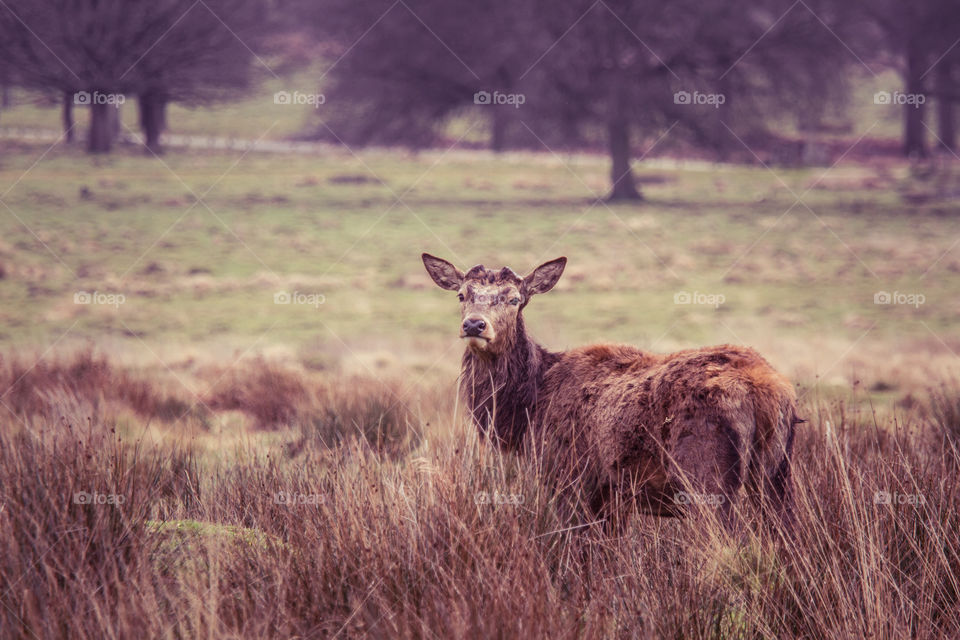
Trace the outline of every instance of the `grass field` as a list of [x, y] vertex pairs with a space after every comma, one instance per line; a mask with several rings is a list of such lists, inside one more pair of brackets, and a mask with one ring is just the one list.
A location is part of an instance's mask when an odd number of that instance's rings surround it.
[[[505, 157], [454, 151], [408, 156], [393, 152], [332, 152], [324, 157], [224, 154], [171, 155], [161, 160], [130, 153], [91, 160], [77, 150], [47, 149], [7, 145], [0, 169], [0, 181], [9, 186], [0, 225], [4, 343], [21, 347], [108, 341], [127, 354], [152, 349], [245, 349], [256, 342], [321, 357], [332, 342], [338, 353], [380, 351], [400, 358], [454, 347], [456, 308], [450, 296], [433, 289], [418, 260], [422, 250], [443, 255], [464, 266], [505, 263], [522, 272], [555, 255], [568, 255], [571, 267], [557, 291], [529, 308], [531, 330], [556, 349], [605, 338], [661, 350], [712, 342], [747, 342], [762, 348], [781, 367], [809, 382], [816, 374], [848, 375], [844, 355], [873, 354], [892, 367], [874, 377], [896, 376], [896, 363], [889, 355], [947, 354], [956, 347], [960, 257], [954, 249], [959, 230], [955, 200], [932, 197], [924, 205], [905, 202], [903, 193], [934, 189], [903, 165], [841, 165], [832, 169], [789, 170], [720, 166], [714, 168], [639, 168], [648, 201], [642, 207], [609, 206], [594, 197], [605, 189], [606, 169], [601, 158], [521, 154]], [[921, 293], [923, 304], [874, 305], [875, 292]], [[674, 304], [674, 295], [684, 291], [724, 296], [721, 306]], [[73, 303], [77, 291], [123, 294], [122, 305]], [[274, 305], [275, 292], [316, 294], [323, 305]]]
[[[604, 158], [531, 153], [336, 151], [320, 156], [173, 152], [158, 160], [131, 149], [94, 159], [75, 148], [2, 141], [0, 158], [0, 532], [0, 635], [7, 637], [127, 637], [144, 624], [152, 637], [480, 637], [524, 635], [535, 637], [957, 637], [960, 608], [958, 355], [960, 351], [960, 213], [954, 164], [913, 166], [890, 160], [805, 170], [651, 161], [636, 165], [647, 200], [643, 205], [609, 205], [597, 199], [608, 183]], [[507, 264], [522, 273], [559, 254], [570, 259], [558, 289], [533, 301], [525, 313], [530, 331], [553, 350], [599, 340], [624, 341], [658, 352], [723, 341], [754, 346], [797, 383], [806, 419], [798, 445], [799, 541], [783, 550], [762, 536], [732, 543], [718, 528], [697, 529], [679, 522], [639, 517], [622, 536], [564, 519], [534, 460], [502, 456], [478, 440], [457, 414], [455, 386], [460, 350], [456, 297], [433, 286], [419, 261], [424, 250], [465, 266]], [[479, 491], [520, 497], [522, 504], [478, 505]], [[77, 502], [77, 494], [123, 497], [123, 504]], [[912, 502], [876, 503], [877, 491], [911, 497]], [[893, 304], [874, 303], [886, 291]]]

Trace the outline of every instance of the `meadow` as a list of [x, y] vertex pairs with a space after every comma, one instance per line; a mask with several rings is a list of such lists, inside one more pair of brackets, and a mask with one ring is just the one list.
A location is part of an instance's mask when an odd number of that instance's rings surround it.
[[[960, 386], [958, 382], [960, 265], [956, 163], [850, 157], [831, 167], [791, 169], [651, 158], [635, 165], [647, 202], [630, 206], [603, 203], [607, 162], [593, 155], [521, 152], [498, 155], [455, 148], [422, 152], [334, 149], [315, 155], [172, 151], [158, 159], [126, 146], [109, 156], [89, 158], [80, 149], [4, 139], [0, 159], [0, 567], [0, 637], [37, 637], [614, 637], [742, 638], [957, 637], [960, 633]], [[460, 351], [456, 296], [433, 287], [418, 258], [425, 250], [461, 265], [511, 266], [520, 273], [561, 254], [570, 260], [561, 284], [524, 311], [530, 331], [552, 350], [608, 339], [660, 352], [719, 342], [753, 345], [796, 383], [804, 419], [796, 447], [797, 526], [789, 545], [761, 528], [734, 540], [720, 527], [638, 515], [619, 533], [559, 508], [540, 458], [503, 455], [478, 439], [461, 414], [455, 391]]]

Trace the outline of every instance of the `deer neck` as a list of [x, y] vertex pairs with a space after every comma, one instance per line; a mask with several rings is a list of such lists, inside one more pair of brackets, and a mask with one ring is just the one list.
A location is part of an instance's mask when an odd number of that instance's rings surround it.
[[487, 436], [501, 446], [508, 449], [520, 448], [524, 436], [532, 420], [543, 383], [544, 373], [558, 359], [558, 354], [552, 354], [526, 335], [522, 315], [518, 320], [513, 339], [506, 350], [498, 355], [479, 354], [470, 348], [466, 350], [463, 357], [460, 384], [461, 397], [466, 404], [482, 436]]

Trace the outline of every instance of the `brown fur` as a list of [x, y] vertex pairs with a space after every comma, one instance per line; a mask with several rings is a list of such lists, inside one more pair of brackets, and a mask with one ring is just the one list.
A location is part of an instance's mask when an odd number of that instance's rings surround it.
[[495, 272], [478, 265], [464, 274], [447, 262], [424, 253], [425, 267], [438, 285], [461, 294], [462, 322], [484, 320], [485, 328], [480, 338], [460, 333], [469, 343], [462, 360], [461, 395], [481, 433], [507, 449], [522, 450], [527, 436], [557, 446], [563, 463], [573, 469], [599, 515], [615, 516], [613, 504], [625, 505], [636, 499], [642, 510], [662, 515], [678, 515], [685, 510], [676, 498], [681, 491], [722, 498], [723, 516], [727, 516], [742, 486], [762, 509], [772, 508], [781, 518], [789, 518], [790, 454], [797, 417], [793, 386], [751, 348], [729, 345], [692, 349], [664, 355], [645, 352], [627, 345], [597, 344], [556, 353], [547, 351], [527, 335], [521, 312], [532, 295], [550, 290], [562, 274], [565, 258], [546, 263], [523, 279], [507, 268]]

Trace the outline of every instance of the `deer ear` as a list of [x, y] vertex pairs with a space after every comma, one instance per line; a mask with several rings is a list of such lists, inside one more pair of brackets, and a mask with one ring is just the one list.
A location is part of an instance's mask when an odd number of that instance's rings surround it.
[[553, 288], [563, 273], [567, 259], [564, 257], [560, 257], [539, 266], [524, 279], [525, 289], [529, 295], [544, 293]]
[[441, 288], [454, 291], [459, 289], [463, 280], [464, 274], [449, 262], [426, 253], [422, 253], [422, 259], [427, 272], [436, 284]]

